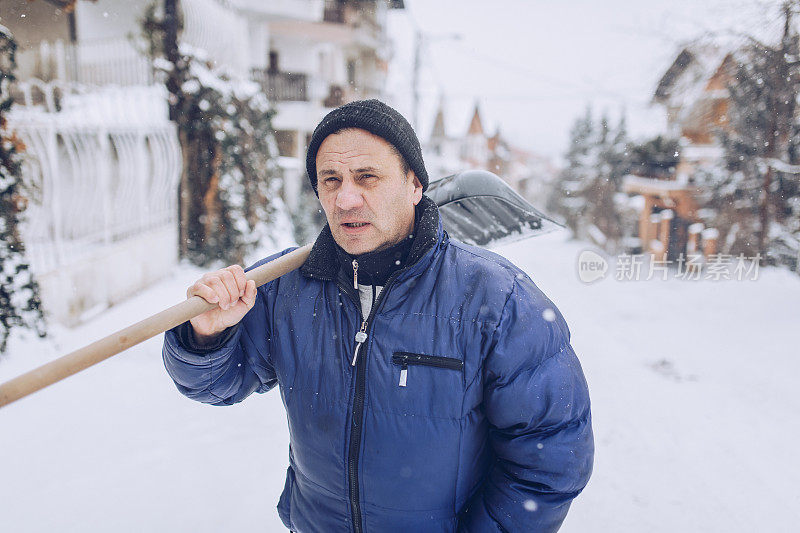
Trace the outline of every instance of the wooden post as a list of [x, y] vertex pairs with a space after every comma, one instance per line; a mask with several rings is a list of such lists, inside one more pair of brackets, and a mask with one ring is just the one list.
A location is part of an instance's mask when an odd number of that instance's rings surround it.
[[650, 196], [645, 194], [643, 196], [645, 200], [645, 204], [640, 214], [639, 221], [639, 234], [642, 253], [646, 253], [649, 249], [650, 236], [649, 232], [651, 211], [652, 211], [653, 202]]
[[663, 248], [663, 252], [661, 255], [661, 261], [665, 261], [667, 258], [670, 241], [670, 236], [671, 222], [674, 216], [673, 210], [667, 209], [660, 213], [660, 228], [659, 240], [661, 241]]
[[662, 250], [653, 248], [653, 241], [658, 240], [659, 232], [660, 214], [657, 213], [653, 213], [649, 215], [648, 225], [646, 250], [650, 253], [655, 254], [659, 253]]
[[702, 231], [703, 243], [703, 253], [707, 260], [711, 255], [718, 253], [718, 230], [715, 228], [708, 228]]

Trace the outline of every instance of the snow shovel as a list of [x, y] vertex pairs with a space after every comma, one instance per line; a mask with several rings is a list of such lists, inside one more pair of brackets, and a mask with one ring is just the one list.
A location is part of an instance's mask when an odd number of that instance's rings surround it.
[[[537, 210], [508, 186], [502, 179], [487, 171], [472, 170], [453, 175], [431, 183], [426, 194], [439, 206], [444, 227], [452, 237], [467, 243], [483, 246], [512, 241], [549, 231], [561, 226]], [[214, 308], [218, 304], [210, 304], [197, 295], [178, 304], [8, 381], [0, 385], [0, 408], [87, 368]], [[275, 279], [301, 266], [309, 254], [313, 244], [307, 244], [287, 254], [246, 272], [246, 278], [255, 280], [257, 287]]]
[[535, 235], [543, 234], [564, 227], [539, 211], [507, 185], [503, 180], [493, 173], [482, 170], [469, 170], [452, 175], [431, 183], [426, 193], [437, 205], [445, 228], [451, 236], [465, 243], [485, 247], [492, 247]]

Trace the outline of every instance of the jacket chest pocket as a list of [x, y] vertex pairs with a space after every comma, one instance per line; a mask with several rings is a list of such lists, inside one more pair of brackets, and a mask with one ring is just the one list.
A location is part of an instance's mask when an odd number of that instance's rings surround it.
[[451, 370], [460, 372], [463, 377], [464, 364], [462, 360], [455, 358], [429, 355], [406, 352], [395, 352], [392, 357], [392, 363], [400, 367], [400, 375], [398, 385], [405, 388], [408, 384], [408, 374], [409, 366], [413, 367], [416, 366], [439, 368]]
[[392, 395], [395, 409], [410, 415], [438, 418], [460, 418], [465, 389], [464, 362], [459, 358], [400, 351], [395, 351], [391, 357]]

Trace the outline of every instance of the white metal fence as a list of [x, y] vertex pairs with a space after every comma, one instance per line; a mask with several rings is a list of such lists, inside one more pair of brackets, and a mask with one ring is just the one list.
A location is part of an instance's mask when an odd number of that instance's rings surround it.
[[14, 107], [9, 115], [9, 126], [25, 144], [23, 164], [24, 195], [28, 202], [21, 231], [32, 269], [39, 281], [46, 310], [57, 321], [69, 324], [80, 322], [86, 311], [119, 301], [156, 279], [177, 260], [177, 197], [182, 158], [175, 124], [169, 121], [165, 88], [157, 85], [93, 88], [62, 83], [28, 80], [17, 85], [28, 105]]
[[177, 208], [177, 182], [180, 171], [180, 151], [174, 126], [168, 123], [158, 127], [72, 127], [51, 123], [26, 123], [13, 126], [27, 147], [27, 156], [24, 161], [23, 173], [29, 186], [29, 201], [23, 233], [33, 270], [40, 273], [49, 272], [61, 266], [78, 260], [98, 246], [107, 246], [113, 243], [162, 226], [176, 224]]

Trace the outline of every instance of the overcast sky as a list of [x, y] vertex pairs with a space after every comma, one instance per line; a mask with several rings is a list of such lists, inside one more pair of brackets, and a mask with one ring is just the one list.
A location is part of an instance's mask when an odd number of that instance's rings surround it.
[[[391, 13], [390, 32], [396, 44], [388, 85], [394, 104], [411, 116], [412, 71], [415, 27], [427, 36], [421, 78], [422, 102], [419, 129], [423, 137], [428, 135], [440, 93], [445, 99], [449, 134], [458, 134], [465, 130], [475, 101], [479, 101], [485, 126], [492, 132], [498, 125], [511, 143], [558, 159], [565, 150], [572, 121], [591, 103], [596, 113], [606, 111], [615, 123], [624, 109], [631, 134], [642, 137], [659, 133], [663, 128], [663, 109], [649, 105], [657, 81], [676, 56], [681, 44], [711, 31], [729, 40], [744, 31], [755, 32], [762, 38], [778, 32], [780, 0], [491, 0], [405, 0], [406, 9]], [[460, 40], [447, 36], [460, 34]]]

